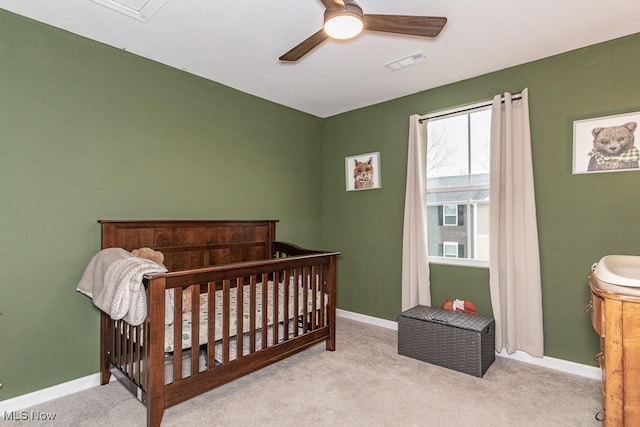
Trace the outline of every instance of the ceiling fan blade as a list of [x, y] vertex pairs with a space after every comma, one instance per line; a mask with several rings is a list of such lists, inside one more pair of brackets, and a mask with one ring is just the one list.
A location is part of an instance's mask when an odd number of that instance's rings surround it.
[[342, 0], [321, 0], [326, 9], [331, 10], [335, 9], [344, 8], [344, 1]]
[[444, 17], [410, 16], [406, 15], [386, 15], [364, 14], [364, 30], [382, 32], [410, 35], [425, 37], [435, 37], [440, 33], [448, 19]]
[[322, 29], [317, 32], [290, 50], [279, 58], [279, 60], [284, 61], [297, 61], [310, 51], [321, 43], [328, 38], [327, 34]]

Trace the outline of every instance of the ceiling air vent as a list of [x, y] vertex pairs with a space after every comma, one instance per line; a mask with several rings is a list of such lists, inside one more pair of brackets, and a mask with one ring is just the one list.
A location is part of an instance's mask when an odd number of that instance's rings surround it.
[[425, 55], [421, 52], [417, 52], [408, 56], [389, 62], [383, 65], [387, 68], [392, 71], [396, 71], [416, 64], [426, 59]]
[[159, 9], [161, 9], [168, 0], [90, 0], [96, 3], [100, 4], [121, 13], [134, 18], [143, 22], [147, 22]]

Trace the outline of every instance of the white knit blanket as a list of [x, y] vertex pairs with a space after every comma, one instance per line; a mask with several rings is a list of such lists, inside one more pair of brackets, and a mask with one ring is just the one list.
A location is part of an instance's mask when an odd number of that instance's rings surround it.
[[95, 255], [89, 263], [77, 287], [78, 291], [92, 298], [95, 305], [115, 320], [122, 319], [134, 326], [142, 324], [147, 316], [147, 302], [146, 293], [142, 284], [143, 276], [147, 274], [167, 272], [164, 266], [143, 258], [133, 256], [130, 252], [120, 248], [109, 248], [102, 250]]

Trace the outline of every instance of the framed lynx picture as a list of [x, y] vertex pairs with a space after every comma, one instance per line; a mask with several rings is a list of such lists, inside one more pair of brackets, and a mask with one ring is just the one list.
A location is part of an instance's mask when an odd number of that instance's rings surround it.
[[573, 174], [639, 170], [640, 154], [640, 138], [636, 141], [637, 128], [640, 123], [640, 112], [629, 113], [574, 121], [573, 128], [574, 139], [573, 144]]
[[379, 152], [374, 152], [353, 156], [345, 157], [346, 190], [351, 191], [375, 189], [381, 188], [380, 173], [380, 156]]

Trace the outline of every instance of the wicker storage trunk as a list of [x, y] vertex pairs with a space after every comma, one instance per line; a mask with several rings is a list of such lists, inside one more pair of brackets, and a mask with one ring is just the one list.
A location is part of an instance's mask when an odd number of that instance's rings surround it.
[[438, 308], [423, 306], [417, 306], [402, 313], [398, 317], [398, 353], [409, 357], [479, 377], [483, 376], [495, 359], [494, 343], [495, 339], [495, 332], [494, 319], [485, 316], [466, 314]]

